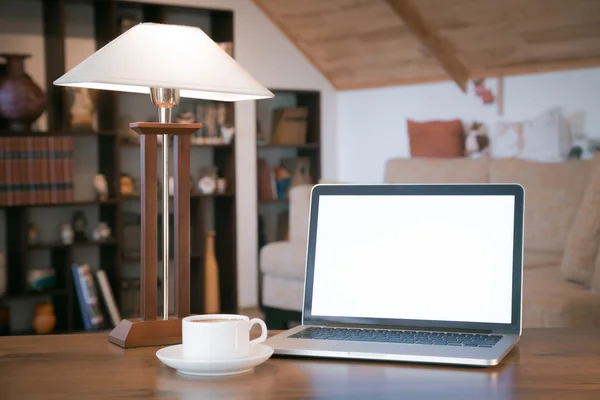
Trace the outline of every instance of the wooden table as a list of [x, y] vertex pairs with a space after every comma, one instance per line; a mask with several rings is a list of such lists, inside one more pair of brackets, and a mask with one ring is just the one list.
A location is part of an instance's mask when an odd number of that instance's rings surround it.
[[409, 364], [286, 358], [273, 358], [253, 371], [242, 375], [220, 378], [201, 378], [180, 376], [173, 370], [161, 364], [154, 354], [158, 348], [145, 348], [125, 350], [108, 343], [106, 334], [12, 337], [0, 338], [0, 399], [111, 399], [116, 398], [139, 399], [296, 399], [403, 399], [407, 398], [464, 399], [600, 399], [600, 330], [526, 329], [520, 343], [499, 366], [487, 368], [447, 367]]

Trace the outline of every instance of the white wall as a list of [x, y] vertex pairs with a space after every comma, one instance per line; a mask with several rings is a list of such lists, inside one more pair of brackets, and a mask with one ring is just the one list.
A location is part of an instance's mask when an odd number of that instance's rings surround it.
[[[338, 166], [336, 136], [336, 92], [327, 81], [251, 0], [143, 0], [149, 2], [204, 8], [225, 9], [234, 11], [234, 34], [235, 58], [250, 73], [267, 87], [279, 89], [304, 89], [321, 91], [322, 176], [331, 179], [336, 179]], [[236, 112], [237, 224], [237, 252], [239, 303], [242, 307], [257, 304], [257, 265], [256, 166], [256, 111], [255, 102], [240, 102], [235, 105]], [[41, 34], [41, 6], [32, 13], [31, 3], [0, 0], [0, 10], [11, 8], [10, 17], [0, 19], [0, 50], [11, 51], [26, 49], [35, 55], [26, 64], [27, 70], [42, 88], [45, 83], [43, 41]], [[67, 34], [66, 50], [67, 56], [66, 65], [69, 69], [94, 51], [93, 35], [84, 32], [86, 27], [77, 26], [75, 31]], [[69, 15], [89, 12], [89, 7], [70, 6]], [[45, 128], [45, 123], [39, 127]]]
[[[410, 155], [406, 124], [407, 119], [423, 120], [459, 118], [466, 122], [481, 121], [489, 125], [500, 120], [516, 121], [533, 118], [540, 113], [554, 106], [560, 106], [566, 115], [576, 120], [572, 127], [577, 135], [583, 133], [591, 137], [600, 138], [600, 68], [582, 70], [504, 77], [504, 115], [499, 117], [496, 105], [483, 105], [471, 86], [465, 95], [454, 82], [448, 82], [363, 90], [343, 91], [338, 93], [338, 135], [339, 179], [352, 182], [382, 182], [385, 161], [393, 157], [406, 157]], [[497, 79], [486, 79], [486, 86], [496, 93]]]

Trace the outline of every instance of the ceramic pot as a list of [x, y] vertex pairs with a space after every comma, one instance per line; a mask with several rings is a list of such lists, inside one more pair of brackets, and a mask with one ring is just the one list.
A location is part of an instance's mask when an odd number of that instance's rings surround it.
[[8, 54], [4, 53], [0, 55], [6, 59], [6, 75], [0, 79], [0, 117], [9, 121], [9, 129], [17, 131], [27, 130], [33, 121], [34, 121], [43, 113], [46, 102], [44, 93], [42, 91], [25, 72], [24, 67], [24, 61], [30, 55], [22, 54]]
[[54, 306], [50, 303], [41, 303], [36, 305], [35, 310], [35, 314], [33, 320], [33, 326], [36, 333], [41, 335], [44, 334], [50, 334], [54, 329], [56, 325], [56, 317], [54, 314]]
[[206, 235], [205, 256], [205, 305], [205, 313], [210, 314], [215, 314], [220, 312], [219, 275], [217, 260], [215, 254], [215, 248], [214, 244], [215, 232], [210, 230]]

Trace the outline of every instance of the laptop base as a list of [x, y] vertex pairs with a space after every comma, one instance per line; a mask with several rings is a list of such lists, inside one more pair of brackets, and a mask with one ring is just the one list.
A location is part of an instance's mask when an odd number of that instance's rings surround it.
[[504, 335], [492, 348], [439, 346], [415, 344], [383, 343], [373, 342], [357, 342], [341, 340], [298, 339], [288, 337], [308, 327], [303, 324], [268, 339], [264, 344], [274, 348], [275, 354], [289, 356], [368, 360], [459, 365], [484, 367], [497, 365], [519, 341], [519, 335]]

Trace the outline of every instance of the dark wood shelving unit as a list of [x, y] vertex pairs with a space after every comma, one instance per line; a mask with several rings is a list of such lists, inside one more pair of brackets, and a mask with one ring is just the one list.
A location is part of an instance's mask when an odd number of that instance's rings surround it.
[[[190, 144], [191, 149], [200, 148], [205, 148], [209, 149], [213, 148], [226, 149], [230, 149], [232, 146], [232, 144]], [[121, 140], [120, 141], [120, 145], [123, 147], [139, 148], [139, 143], [137, 143], [130, 141], [125, 138]], [[161, 144], [159, 142], [158, 147], [161, 148]]]
[[258, 200], [258, 203], [261, 204], [278, 203], [285, 204], [289, 202], [289, 199], [285, 198], [281, 199], [276, 199], [262, 200]]
[[101, 246], [116, 246], [117, 244], [116, 239], [105, 239], [107, 240], [97, 241], [90, 240], [84, 241], [74, 242], [70, 244], [66, 244], [61, 242], [39, 243], [38, 244], [28, 245], [29, 250], [34, 250], [38, 249], [41, 250], [46, 249], [65, 248], [78, 247]]
[[305, 150], [309, 150], [311, 149], [316, 151], [320, 151], [320, 143], [307, 143], [300, 145], [287, 145], [271, 144], [259, 145], [258, 148], [260, 150], [271, 150], [269, 149], [275, 150], [288, 149]]
[[51, 288], [53, 289], [41, 290], [42, 291], [31, 290], [31, 289], [25, 292], [19, 294], [3, 296], [0, 300], [1, 301], [19, 300], [40, 298], [44, 297], [53, 296], [68, 296], [68, 290], [63, 288]]
[[79, 207], [90, 206], [114, 206], [118, 204], [118, 201], [115, 199], [110, 199], [105, 201], [95, 200], [76, 200], [68, 202], [41, 204], [33, 204], [24, 206], [20, 205], [6, 206], [0, 206], [0, 208], [20, 208], [25, 207], [29, 208], [44, 207], [74, 207], [81, 206]]
[[[257, 143], [257, 161], [262, 158], [268, 162], [271, 169], [281, 162], [281, 158], [296, 157], [307, 157], [310, 162], [310, 174], [312, 183], [317, 184], [321, 176], [321, 125], [320, 121], [321, 105], [321, 96], [319, 91], [286, 89], [269, 89], [275, 94], [275, 98], [257, 101], [257, 120], [262, 129], [265, 124], [260, 124], [261, 118], [272, 118], [272, 110], [281, 107], [307, 107], [308, 113], [306, 143], [291, 145], [285, 144]], [[257, 202], [257, 217], [259, 221], [259, 229], [264, 228], [266, 224], [265, 220], [270, 217], [272, 223], [276, 212], [289, 212], [289, 198], [260, 199], [260, 191], [257, 191], [258, 195]], [[271, 233], [269, 238], [266, 232], [259, 232], [258, 255], [263, 245], [276, 240]], [[258, 266], [258, 282], [259, 304], [262, 309], [262, 275], [259, 261]], [[264, 243], [260, 238], [265, 238]]]
[[[205, 32], [216, 42], [233, 42], [233, 12], [229, 11], [113, 0], [38, 0], [30, 3], [42, 7], [44, 54], [44, 65], [46, 80], [48, 129], [44, 131], [13, 132], [0, 129], [0, 137], [19, 136], [45, 137], [54, 136], [84, 137], [96, 141], [97, 159], [96, 172], [106, 176], [111, 198], [106, 201], [91, 199], [55, 204], [42, 204], [4, 207], [7, 225], [11, 229], [6, 242], [7, 292], [0, 300], [0, 304], [16, 299], [51, 297], [57, 318], [56, 333], [76, 332], [83, 329], [71, 271], [75, 249], [88, 246], [97, 247], [98, 267], [106, 271], [117, 304], [122, 308], [121, 284], [123, 280], [124, 262], [139, 262], [139, 258], [123, 256], [123, 239], [124, 213], [132, 201], [139, 201], [140, 196], [120, 196], [119, 191], [119, 178], [123, 172], [121, 156], [123, 149], [136, 147], [140, 144], [129, 142], [119, 134], [121, 92], [99, 91], [96, 106], [98, 117], [98, 130], [69, 128], [66, 88], [54, 86], [53, 82], [65, 72], [66, 34], [68, 24], [66, 8], [74, 5], [91, 8], [93, 16], [89, 22], [93, 27], [93, 39], [98, 50], [120, 34], [118, 21], [121, 17], [135, 15], [141, 22], [176, 23], [178, 18], [194, 15], [203, 20], [208, 20], [209, 31]], [[191, 313], [203, 313], [205, 232], [211, 227], [216, 231], [215, 251], [218, 262], [222, 312], [237, 313], [236, 219], [235, 192], [230, 192], [211, 195], [191, 194], [192, 255], [191, 260]], [[76, 242], [70, 245], [50, 242], [27, 245], [27, 230], [31, 209], [42, 207], [95, 207], [99, 221], [108, 222], [113, 238], [103, 242], [97, 241]], [[29, 252], [49, 251], [51, 264], [56, 273], [57, 288], [40, 292], [31, 292], [27, 287], [27, 272], [29, 265]], [[226, 179], [229, 188], [235, 188], [235, 141], [230, 144], [205, 144], [192, 146], [192, 157], [196, 148], [205, 148], [211, 152], [212, 162]], [[235, 122], [234, 107], [230, 106], [231, 120]]]
[[[110, 136], [115, 136], [117, 132], [111, 131], [96, 131], [84, 129], [78, 130], [62, 130], [57, 130], [35, 131], [25, 131], [17, 132], [19, 136], [39, 137], [58, 136], [83, 137]], [[8, 137], [15, 136], [15, 132], [8, 130], [0, 130], [0, 137]]]

